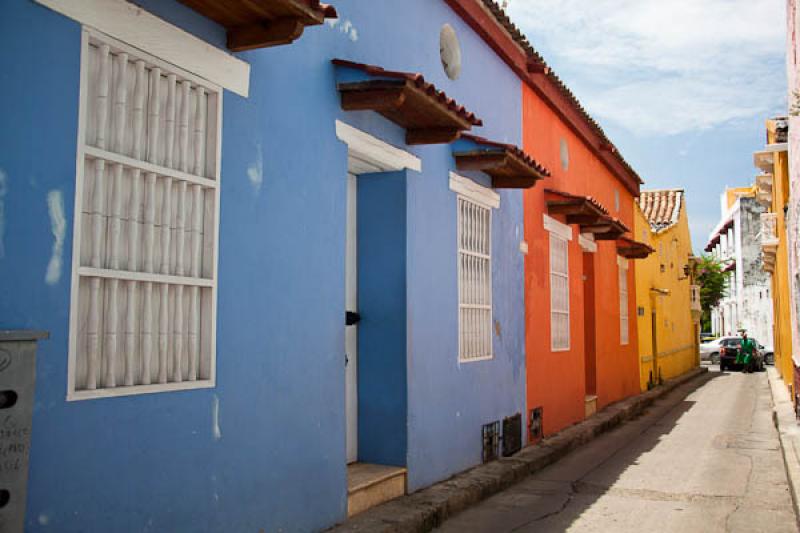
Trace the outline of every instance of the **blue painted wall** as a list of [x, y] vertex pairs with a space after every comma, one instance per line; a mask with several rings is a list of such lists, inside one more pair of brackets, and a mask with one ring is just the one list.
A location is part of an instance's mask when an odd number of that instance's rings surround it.
[[358, 217], [357, 221], [358, 243], [358, 308], [362, 319], [358, 327], [358, 418], [359, 424], [358, 445], [358, 460], [362, 462], [401, 466], [405, 466], [407, 459], [407, 353], [406, 330], [407, 302], [406, 240], [407, 216], [406, 191], [407, 171], [360, 175], [358, 179]]
[[[326, 527], [346, 516], [346, 494], [343, 343], [346, 147], [335, 139], [334, 122], [339, 118], [402, 148], [405, 132], [373, 112], [342, 113], [329, 59], [340, 57], [400, 70], [418, 71], [485, 120], [479, 134], [521, 145], [521, 82], [442, 1], [407, 0], [402, 3], [337, 0], [339, 23], [311, 28], [293, 45], [238, 54], [252, 65], [249, 99], [226, 92], [224, 96], [217, 353], [217, 385], [214, 389], [76, 402], [65, 402], [81, 26], [28, 0], [5, 0], [0, 19], [0, 74], [2, 81], [0, 144], [0, 327], [49, 329], [52, 338], [40, 345], [31, 457], [27, 527], [29, 531], [306, 531]], [[449, 146], [405, 147], [423, 160], [423, 171], [406, 175], [406, 307], [407, 437], [405, 446], [411, 491], [480, 462], [480, 425], [524, 410], [524, 330], [521, 192], [503, 190], [500, 209], [493, 212], [494, 360], [461, 365], [457, 361], [456, 197], [447, 184], [454, 164]], [[225, 36], [221, 28], [174, 1], [141, 0], [143, 7], [217, 45]], [[452, 25], [462, 40], [463, 74], [456, 82], [446, 78], [439, 62], [439, 29], [444, 22]], [[59, 193], [67, 226], [58, 281], [44, 282], [55, 245], [46, 196], [53, 190]], [[221, 439], [214, 438], [214, 407], [218, 404]]]

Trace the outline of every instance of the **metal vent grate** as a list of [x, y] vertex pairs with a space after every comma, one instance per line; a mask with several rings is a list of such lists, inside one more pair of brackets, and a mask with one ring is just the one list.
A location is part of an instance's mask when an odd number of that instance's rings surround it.
[[502, 451], [504, 458], [514, 454], [520, 450], [522, 446], [522, 438], [521, 415], [522, 414], [518, 413], [503, 420], [503, 442]]
[[499, 455], [499, 442], [500, 422], [496, 421], [482, 426], [482, 439], [483, 443], [482, 450], [482, 461], [485, 463], [498, 459]]
[[543, 436], [543, 407], [536, 407], [530, 411], [529, 426], [529, 441], [535, 441], [541, 439]]

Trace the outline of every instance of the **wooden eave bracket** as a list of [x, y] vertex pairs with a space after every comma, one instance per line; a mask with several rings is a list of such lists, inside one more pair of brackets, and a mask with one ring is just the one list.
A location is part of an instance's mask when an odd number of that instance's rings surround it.
[[341, 96], [341, 108], [346, 111], [355, 111], [370, 110], [375, 111], [406, 129], [406, 144], [413, 145], [450, 143], [458, 139], [462, 132], [470, 130], [472, 126], [468, 121], [458, 116], [439, 100], [430, 96], [409, 80], [377, 80], [338, 83], [337, 87]]
[[616, 240], [629, 230], [626, 227], [617, 221], [608, 219], [594, 224], [581, 225], [581, 232], [586, 233], [593, 233], [595, 240]]
[[271, 0], [267, 3], [250, 0], [179, 0], [202, 15], [211, 19], [227, 29], [227, 48], [236, 52], [288, 44], [299, 38], [303, 33], [306, 26], [313, 26], [322, 24], [326, 18], [334, 18], [338, 16], [334, 7], [330, 5], [302, 0]]
[[650, 256], [655, 250], [647, 244], [627, 239], [623, 239], [617, 242], [617, 253], [621, 256], [627, 259], [644, 259]]
[[552, 215], [563, 215], [567, 218], [565, 223], [579, 225], [582, 233], [602, 233], [614, 229], [611, 221], [607, 219], [607, 214], [587, 199], [583, 198], [576, 198], [565, 200], [547, 200], [548, 213]]
[[227, 47], [232, 51], [237, 52], [282, 45], [289, 44], [299, 38], [303, 33], [306, 25], [298, 18], [287, 17], [271, 20], [265, 20], [256, 24], [229, 29], [227, 33]]
[[475, 150], [452, 153], [456, 161], [456, 166], [459, 170], [484, 172], [492, 178], [492, 188], [532, 188], [537, 181], [544, 178], [541, 173], [533, 169], [518, 157], [507, 150], [479, 150]]

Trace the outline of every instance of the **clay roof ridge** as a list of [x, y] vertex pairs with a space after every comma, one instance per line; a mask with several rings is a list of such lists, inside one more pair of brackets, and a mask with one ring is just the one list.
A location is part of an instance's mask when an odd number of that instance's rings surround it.
[[505, 10], [493, 0], [482, 0], [485, 6], [503, 28], [508, 32], [511, 37], [525, 52], [529, 59], [542, 65], [545, 74], [548, 78], [580, 113], [587, 122], [596, 132], [601, 139], [606, 143], [607, 147], [615, 156], [627, 171], [637, 179], [639, 183], [644, 183], [640, 176], [620, 153], [598, 122], [592, 117], [574, 94], [546, 62], [541, 54], [534, 49], [527, 38], [505, 12]]
[[658, 232], [663, 231], [677, 224], [680, 218], [680, 212], [683, 204], [684, 192], [682, 189], [658, 189], [660, 190], [640, 191], [638, 203], [642, 213], [648, 221], [653, 231]]

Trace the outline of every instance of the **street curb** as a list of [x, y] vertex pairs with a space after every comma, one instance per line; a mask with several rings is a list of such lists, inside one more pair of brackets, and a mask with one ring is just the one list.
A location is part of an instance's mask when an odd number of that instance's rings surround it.
[[773, 401], [773, 421], [778, 432], [780, 443], [796, 517], [800, 527], [800, 507], [797, 502], [800, 489], [800, 427], [797, 421], [793, 405], [787, 388], [774, 367], [767, 367], [767, 373]]
[[707, 367], [700, 367], [646, 392], [610, 405], [589, 418], [546, 438], [538, 444], [526, 447], [515, 455], [473, 468], [444, 481], [410, 495], [401, 497], [366, 511], [329, 530], [337, 533], [356, 532], [413, 533], [431, 531], [456, 514], [509, 487], [562, 458], [570, 452], [623, 423], [639, 415], [657, 400], [679, 386], [707, 373]]

